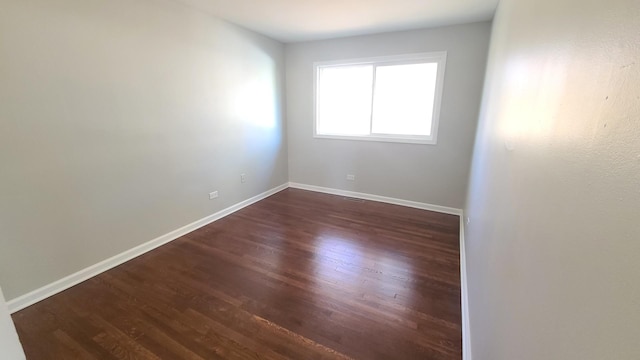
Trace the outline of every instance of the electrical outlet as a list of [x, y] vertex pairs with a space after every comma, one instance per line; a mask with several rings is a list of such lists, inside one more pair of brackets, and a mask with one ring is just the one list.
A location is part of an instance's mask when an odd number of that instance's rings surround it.
[[240, 179], [241, 183], [245, 183], [246, 181], [246, 174], [242, 173], [240, 176]]
[[349, 174], [347, 174], [346, 179], [349, 181], [354, 181], [355, 179], [355, 175]]
[[214, 191], [214, 192], [209, 193], [209, 198], [210, 200], [218, 197], [218, 191]]

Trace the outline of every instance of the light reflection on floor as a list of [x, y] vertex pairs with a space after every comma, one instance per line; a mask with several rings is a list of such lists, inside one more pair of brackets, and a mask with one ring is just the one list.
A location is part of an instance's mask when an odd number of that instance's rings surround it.
[[[397, 305], [410, 306], [413, 301], [412, 297], [414, 280], [410, 274], [413, 274], [413, 262], [402, 256], [388, 249], [382, 249], [375, 245], [359, 239], [355, 239], [335, 234], [324, 233], [315, 237], [316, 244], [316, 251], [313, 257], [314, 283], [318, 289], [327, 288], [332, 290], [341, 289], [348, 289], [348, 293], [359, 295], [354, 300], [367, 300], [373, 297], [382, 297], [388, 300], [392, 297]], [[404, 280], [404, 286], [392, 285], [383, 279], [391, 277]]]

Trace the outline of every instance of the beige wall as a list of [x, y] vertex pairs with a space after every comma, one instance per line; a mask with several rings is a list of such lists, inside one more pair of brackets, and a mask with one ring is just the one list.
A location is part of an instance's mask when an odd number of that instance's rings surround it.
[[591, 1], [575, 0], [503, 0], [494, 22], [484, 97], [475, 149], [466, 211], [471, 220], [466, 239], [473, 360], [606, 359], [640, 359], [640, 3], [636, 0]]
[[[286, 83], [290, 181], [299, 183], [366, 193], [457, 208], [463, 207], [483, 80], [491, 24], [486, 22], [458, 26], [290, 44], [286, 45]], [[313, 62], [434, 51], [448, 51], [437, 145], [424, 145], [326, 139], [313, 138]], [[355, 174], [356, 182], [346, 181], [346, 174]]]
[[[288, 181], [285, 131], [282, 114], [284, 45], [173, 2], [160, 0], [4, 0], [0, 14], [0, 245], [0, 282], [9, 300]], [[208, 193], [217, 189], [221, 197], [210, 202]], [[240, 173], [247, 173], [247, 183], [240, 184]]]

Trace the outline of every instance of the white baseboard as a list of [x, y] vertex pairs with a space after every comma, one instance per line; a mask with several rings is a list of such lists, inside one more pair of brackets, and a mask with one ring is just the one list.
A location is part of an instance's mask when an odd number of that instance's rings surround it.
[[356, 198], [387, 203], [415, 208], [460, 216], [463, 213], [461, 209], [454, 208], [437, 205], [406, 200], [382, 196], [364, 193], [350, 191], [330, 188], [316, 186], [292, 182], [290, 182], [289, 187], [294, 188], [330, 194]]
[[184, 235], [233, 213], [239, 210], [287, 188], [289, 184], [284, 184], [248, 199], [217, 212], [159, 237], [114, 256], [40, 288], [6, 302], [10, 313], [18, 311], [69, 288], [75, 285], [101, 273], [174, 240]]
[[468, 298], [468, 288], [466, 264], [465, 235], [465, 227], [464, 214], [461, 212], [460, 219], [460, 265], [461, 287], [461, 310], [462, 320], [463, 360], [472, 360], [469, 313]]

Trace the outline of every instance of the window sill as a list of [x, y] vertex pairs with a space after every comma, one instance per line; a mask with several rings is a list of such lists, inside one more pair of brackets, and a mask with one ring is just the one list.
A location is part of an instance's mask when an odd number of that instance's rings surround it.
[[435, 145], [437, 142], [435, 138], [425, 137], [420, 138], [418, 137], [403, 137], [383, 136], [361, 135], [363, 136], [331, 135], [326, 135], [314, 134], [313, 138], [325, 139], [346, 140], [367, 141], [382, 142], [401, 143], [416, 144], [431, 145]]

